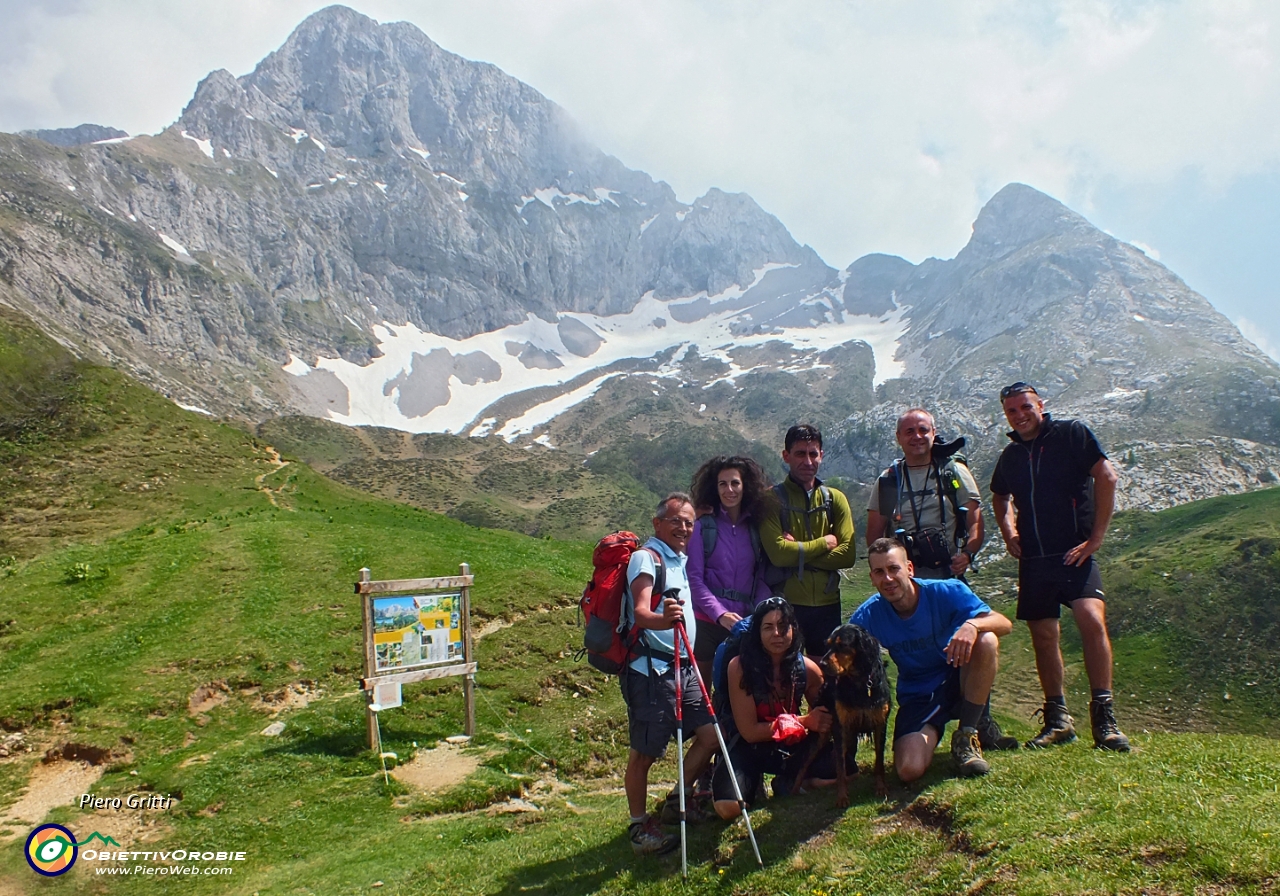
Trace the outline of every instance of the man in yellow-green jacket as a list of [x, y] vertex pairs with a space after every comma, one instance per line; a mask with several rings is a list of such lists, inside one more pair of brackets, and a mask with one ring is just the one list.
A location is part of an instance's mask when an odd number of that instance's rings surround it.
[[760, 523], [761, 541], [772, 567], [765, 572], [770, 585], [793, 605], [808, 653], [820, 656], [825, 650], [825, 640], [841, 622], [838, 570], [852, 567], [856, 561], [853, 518], [845, 494], [823, 484], [816, 476], [823, 457], [821, 432], [810, 424], [800, 424], [787, 430], [782, 458], [790, 473], [784, 482], [773, 489], [773, 496], [781, 507], [763, 514]]

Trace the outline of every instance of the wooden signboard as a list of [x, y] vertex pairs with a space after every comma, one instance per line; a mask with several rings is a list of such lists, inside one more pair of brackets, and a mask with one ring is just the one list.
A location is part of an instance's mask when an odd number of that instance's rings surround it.
[[[380, 684], [400, 684], [459, 675], [464, 677], [465, 734], [474, 735], [475, 721], [474, 689], [476, 666], [474, 660], [469, 618], [470, 592], [473, 580], [468, 564], [463, 563], [457, 576], [398, 580], [372, 581], [369, 568], [362, 568], [354, 590], [361, 596], [365, 652], [364, 675], [361, 684], [372, 707], [374, 688]], [[376, 712], [371, 708], [366, 711], [371, 750], [377, 749]]]

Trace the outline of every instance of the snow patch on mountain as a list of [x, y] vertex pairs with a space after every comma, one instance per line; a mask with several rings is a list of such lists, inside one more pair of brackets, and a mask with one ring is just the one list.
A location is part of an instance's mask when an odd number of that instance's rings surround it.
[[[694, 344], [702, 356], [719, 359], [729, 366], [723, 379], [732, 382], [755, 367], [742, 367], [729, 355], [732, 349], [782, 340], [799, 350], [820, 351], [855, 340], [867, 341], [875, 355], [877, 384], [902, 373], [902, 365], [893, 359], [906, 328], [905, 309], [879, 317], [834, 314], [824, 324], [808, 327], [767, 327], [758, 332], [742, 332], [747, 312], [733, 309], [731, 301], [751, 289], [735, 286], [713, 297], [703, 293], [666, 302], [647, 293], [630, 313], [606, 316], [568, 312], [552, 323], [530, 314], [523, 322], [461, 340], [420, 330], [412, 324], [379, 324], [372, 328], [381, 356], [364, 366], [339, 358], [318, 358], [315, 368], [292, 356], [284, 372], [303, 377], [314, 369], [331, 373], [349, 392], [348, 413], [329, 412], [330, 418], [348, 425], [380, 425], [412, 432], [462, 432], [471, 427], [479, 414], [502, 398], [530, 389], [562, 386], [586, 375], [586, 383], [559, 394], [552, 388], [544, 399], [510, 420], [486, 419], [473, 432], [497, 431], [509, 440], [528, 433], [591, 396], [613, 372], [605, 369], [622, 360], [651, 358], [674, 347], [671, 359], [655, 372], [659, 377], [679, 377], [678, 362]], [[655, 321], [668, 319], [671, 304], [706, 299], [713, 312], [700, 319], [657, 326]], [[770, 271], [794, 265], [768, 264], [755, 271], [752, 287]], [[788, 367], [799, 374], [812, 367], [801, 364]], [[534, 362], [533, 358], [554, 359], [557, 363]]]
[[579, 203], [591, 205], [601, 205], [606, 202], [618, 207], [617, 201], [613, 199], [611, 194], [616, 192], [604, 187], [593, 188], [591, 196], [578, 193], [564, 193], [557, 187], [547, 187], [533, 191], [532, 195], [520, 196], [521, 202], [516, 208], [517, 213], [522, 213], [531, 202], [538, 201], [555, 211], [557, 199], [564, 205]]
[[[520, 416], [508, 421], [497, 433], [509, 442], [522, 435], [531, 434], [536, 428], [549, 422], [556, 417], [591, 397], [611, 377], [618, 374], [609, 373], [596, 378], [584, 385], [549, 401], [541, 403]], [[471, 434], [480, 434], [481, 427], [477, 427]]]
[[211, 140], [198, 138], [192, 135], [185, 130], [181, 130], [180, 135], [184, 138], [190, 140], [195, 143], [202, 153], [212, 160], [214, 153]]

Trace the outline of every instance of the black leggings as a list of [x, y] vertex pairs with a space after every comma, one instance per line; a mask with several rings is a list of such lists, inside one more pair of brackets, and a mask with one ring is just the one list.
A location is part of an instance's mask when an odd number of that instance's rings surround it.
[[[786, 789], [790, 787], [820, 736], [811, 732], [804, 741], [788, 747], [771, 742], [752, 744], [735, 735], [729, 751], [738, 785], [747, 804], [752, 805], [762, 796], [759, 791], [764, 773], [781, 776]], [[712, 782], [713, 799], [717, 801], [736, 799], [727, 767], [721, 757], [717, 757]], [[830, 740], [809, 767], [807, 777], [834, 779], [833, 746]]]

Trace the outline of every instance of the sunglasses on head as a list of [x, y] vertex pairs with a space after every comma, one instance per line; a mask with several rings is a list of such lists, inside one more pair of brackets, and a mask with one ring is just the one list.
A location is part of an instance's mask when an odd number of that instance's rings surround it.
[[755, 610], [762, 615], [775, 610], [782, 610], [788, 605], [786, 600], [782, 597], [778, 596], [773, 596], [764, 600], [757, 604]]
[[1034, 387], [1024, 382], [1019, 381], [1005, 387], [1000, 390], [999, 396], [1002, 401], [1013, 395], [1030, 392], [1028, 393], [1039, 395]]

